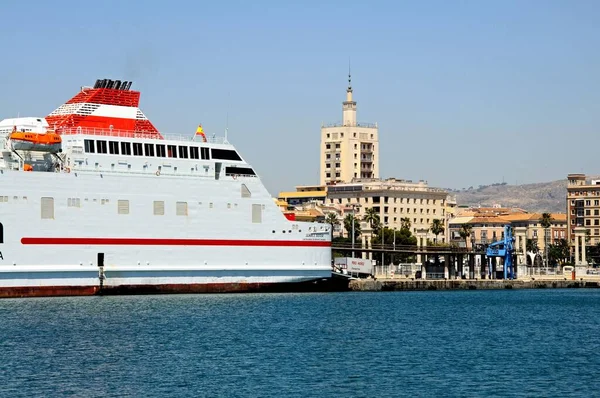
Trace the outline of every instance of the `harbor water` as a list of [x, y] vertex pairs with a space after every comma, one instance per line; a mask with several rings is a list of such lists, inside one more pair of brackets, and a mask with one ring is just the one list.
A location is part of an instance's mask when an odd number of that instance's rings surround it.
[[276, 397], [306, 396], [333, 397], [416, 396], [481, 396], [582, 397], [597, 396], [600, 389], [600, 289], [559, 289], [545, 290], [446, 291], [275, 294], [187, 295], [12, 299], [0, 300], [0, 396], [152, 397], [245, 396]]

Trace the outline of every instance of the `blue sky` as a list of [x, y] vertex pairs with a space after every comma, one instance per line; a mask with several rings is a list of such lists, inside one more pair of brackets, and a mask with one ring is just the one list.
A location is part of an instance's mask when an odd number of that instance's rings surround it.
[[358, 104], [358, 120], [380, 124], [381, 176], [427, 180], [433, 186], [457, 188], [503, 181], [513, 184], [561, 179], [571, 172], [600, 173], [597, 147], [600, 122], [600, 43], [600, 1], [306, 1], [223, 1], [217, 2], [152, 1], [140, 2], [105, 1], [101, 2], [59, 1], [0, 2], [0, 41], [2, 45], [0, 118], [22, 115], [46, 115], [72, 96], [81, 85], [92, 85], [98, 77], [134, 81], [132, 88], [142, 91], [141, 109], [162, 132], [192, 134], [200, 122], [208, 133], [222, 134], [229, 113], [229, 139], [258, 171], [272, 195], [299, 185], [318, 184], [320, 123], [339, 121], [345, 92], [348, 57], [351, 57], [354, 93]]

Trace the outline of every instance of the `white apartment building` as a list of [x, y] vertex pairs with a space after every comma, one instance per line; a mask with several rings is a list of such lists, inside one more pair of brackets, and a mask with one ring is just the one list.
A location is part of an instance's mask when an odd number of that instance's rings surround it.
[[349, 182], [356, 178], [379, 178], [379, 141], [377, 124], [363, 123], [357, 123], [357, 105], [352, 96], [351, 77], [349, 73], [348, 85], [346, 99], [343, 103], [342, 123], [323, 124], [321, 128], [320, 161], [320, 185], [328, 185], [343, 182]]

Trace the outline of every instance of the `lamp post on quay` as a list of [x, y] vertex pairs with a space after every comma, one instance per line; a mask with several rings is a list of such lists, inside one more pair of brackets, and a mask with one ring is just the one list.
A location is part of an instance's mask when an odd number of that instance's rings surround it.
[[473, 270], [469, 273], [473, 273], [472, 274], [474, 278], [476, 274], [475, 272], [476, 268], [475, 247], [475, 239], [474, 232], [473, 232], [470, 238], [471, 244], [471, 251], [473, 252], [472, 256], [473, 256], [472, 260], [472, 264]]
[[352, 258], [354, 258], [355, 254], [354, 250], [355, 246], [355, 218], [356, 208], [360, 208], [360, 204], [351, 204], [352, 212]]

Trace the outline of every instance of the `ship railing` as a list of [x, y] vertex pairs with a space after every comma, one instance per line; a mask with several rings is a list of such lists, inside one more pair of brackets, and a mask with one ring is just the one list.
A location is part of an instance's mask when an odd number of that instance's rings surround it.
[[71, 128], [60, 128], [55, 131], [62, 135], [84, 135], [99, 136], [124, 138], [145, 139], [170, 140], [175, 141], [189, 141], [204, 142], [216, 144], [227, 144], [225, 137], [217, 136], [206, 136], [206, 138], [199, 137], [195, 134], [186, 135], [180, 134], [167, 134], [156, 132], [141, 132], [129, 130], [83, 127], [75, 127]]

